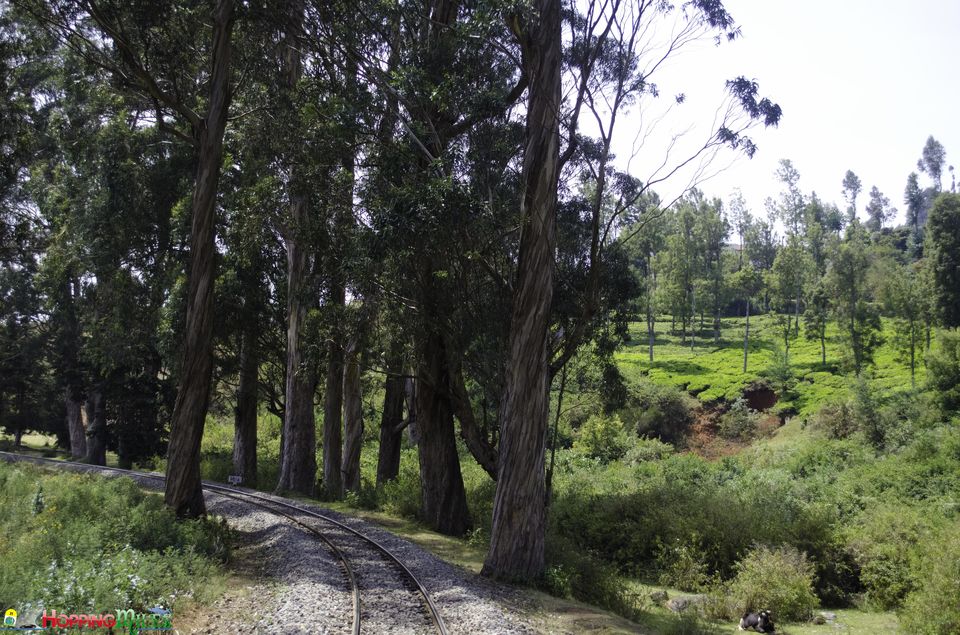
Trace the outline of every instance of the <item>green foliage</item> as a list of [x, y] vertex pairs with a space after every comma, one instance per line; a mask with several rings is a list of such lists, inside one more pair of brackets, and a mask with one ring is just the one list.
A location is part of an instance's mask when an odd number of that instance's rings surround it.
[[552, 594], [564, 597], [572, 597], [608, 609], [631, 619], [636, 619], [645, 607], [644, 598], [638, 594], [631, 592], [614, 567], [589, 551], [583, 549], [579, 543], [562, 536], [550, 535], [547, 541], [547, 568], [540, 584]]
[[752, 410], [744, 399], [740, 398], [735, 401], [728, 410], [721, 416], [719, 424], [719, 434], [727, 439], [749, 440], [755, 436], [758, 423], [758, 417], [756, 411]]
[[[30, 602], [29, 610], [61, 605], [77, 611], [94, 612], [124, 606], [141, 609], [158, 604], [169, 606], [180, 598], [205, 597], [214, 589], [210, 584], [220, 576], [220, 563], [229, 557], [229, 531], [222, 520], [177, 521], [157, 494], [146, 494], [127, 478], [108, 479], [70, 474], [48, 474], [33, 468], [0, 464], [0, 503], [7, 512], [0, 523], [4, 540], [0, 542], [0, 558], [5, 563], [0, 573], [0, 605], [21, 606]], [[36, 505], [41, 488], [43, 506]]]
[[705, 553], [696, 540], [696, 536], [692, 536], [690, 541], [684, 542], [677, 538], [673, 544], [660, 544], [656, 557], [656, 567], [659, 572], [659, 581], [661, 585], [686, 591], [697, 592], [708, 588], [713, 581]]
[[880, 411], [880, 407], [876, 393], [868, 377], [861, 374], [855, 378], [852, 390], [851, 406], [853, 417], [857, 422], [858, 427], [863, 433], [866, 440], [870, 445], [879, 450], [883, 448], [886, 440], [887, 422]]
[[796, 379], [793, 367], [790, 362], [789, 355], [785, 349], [776, 346], [774, 350], [771, 362], [763, 371], [762, 376], [768, 379], [771, 385], [776, 389], [780, 396], [781, 400], [785, 398], [796, 383]]
[[925, 543], [914, 571], [916, 590], [907, 597], [902, 615], [902, 624], [906, 632], [922, 635], [948, 635], [960, 632], [960, 523], [954, 522], [951, 527]]
[[857, 374], [866, 366], [873, 363], [874, 353], [883, 341], [879, 307], [873, 300], [868, 279], [873, 259], [868, 236], [859, 222], [853, 222], [847, 229], [844, 241], [838, 245], [826, 279], [826, 286], [835, 301], [833, 305], [835, 316], [841, 326], [841, 332], [845, 345], [844, 358], [845, 364]]
[[786, 621], [800, 621], [809, 619], [819, 603], [814, 591], [814, 566], [803, 552], [789, 546], [774, 548], [759, 546], [747, 553], [737, 565], [737, 573], [728, 590], [736, 610], [730, 618], [739, 617], [743, 612], [770, 609], [775, 618]]
[[573, 445], [575, 451], [605, 463], [622, 458], [628, 450], [631, 444], [630, 434], [625, 430], [623, 423], [617, 414], [609, 417], [597, 414], [589, 417], [579, 430], [579, 434]]
[[[655, 361], [650, 362], [646, 350], [646, 324], [636, 323], [630, 327], [635, 338], [615, 356], [629, 383], [642, 382], [673, 386], [696, 396], [701, 401], [707, 403], [722, 400], [732, 403], [769, 367], [774, 359], [782, 359], [782, 333], [777, 333], [770, 315], [751, 316], [750, 365], [747, 373], [742, 373], [744, 320], [740, 318], [724, 318], [719, 346], [692, 351], [680, 343], [680, 337], [669, 332], [670, 320], [658, 322]], [[850, 384], [840, 371], [841, 363], [849, 347], [838, 322], [830, 320], [825, 335], [827, 365], [821, 364], [820, 342], [802, 337], [791, 341], [789, 359], [794, 378], [785, 397], [781, 399], [781, 406], [805, 418], [812, 416], [824, 403], [846, 399]], [[910, 386], [909, 360], [904, 358], [897, 344], [894, 320], [883, 319], [883, 342], [874, 352], [873, 379], [881, 395], [888, 395]], [[923, 364], [917, 364], [917, 386], [922, 386], [927, 376]], [[621, 418], [629, 424], [643, 412], [627, 415], [621, 411]]]
[[899, 504], [884, 504], [865, 510], [846, 530], [846, 549], [852, 556], [859, 569], [859, 578], [865, 590], [865, 599], [871, 606], [884, 610], [897, 608], [914, 586], [913, 573], [920, 555], [919, 548], [926, 540], [933, 528], [931, 517], [926, 511]]
[[627, 452], [622, 461], [628, 465], [636, 465], [643, 462], [660, 460], [669, 456], [675, 452], [674, 446], [656, 439], [646, 438], [640, 438], [635, 441], [633, 445]]
[[421, 486], [417, 453], [415, 449], [407, 449], [402, 451], [399, 474], [397, 479], [385, 483], [382, 487], [382, 508], [386, 511], [408, 518], [417, 518], [421, 508]]
[[824, 431], [831, 439], [846, 439], [857, 431], [857, 423], [852, 410], [845, 399], [841, 401], [825, 403], [814, 415], [811, 422], [811, 427]]
[[936, 348], [931, 351], [927, 360], [927, 381], [944, 411], [948, 413], [960, 411], [960, 329], [954, 329], [949, 331], [943, 331], [938, 339]]
[[817, 503], [804, 484], [780, 469], [751, 469], [746, 463], [732, 459], [713, 464], [691, 455], [674, 455], [660, 461], [641, 463], [630, 471], [618, 465], [588, 467], [562, 462], [561, 481], [551, 512], [551, 524], [564, 536], [619, 567], [624, 572], [641, 575], [674, 565], [664, 554], [662, 546], [695, 548], [694, 560], [706, 565], [705, 574], [729, 576], [733, 565], [754, 544], [793, 544], [818, 557], [832, 553], [832, 525], [835, 520], [828, 506]]
[[934, 202], [926, 223], [926, 252], [930, 260], [934, 284], [934, 293], [938, 310], [944, 325], [949, 328], [960, 327], [960, 194], [941, 194]]
[[664, 442], [673, 443], [680, 441], [693, 421], [693, 400], [687, 395], [673, 387], [657, 384], [649, 381], [641, 380], [630, 383], [628, 399], [620, 414], [628, 425], [635, 425], [637, 435], [644, 437], [655, 437]]

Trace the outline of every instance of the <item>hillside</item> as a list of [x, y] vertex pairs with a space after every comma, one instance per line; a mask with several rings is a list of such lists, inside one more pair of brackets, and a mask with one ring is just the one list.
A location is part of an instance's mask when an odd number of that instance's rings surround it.
[[[657, 321], [653, 363], [649, 361], [646, 324], [635, 322], [630, 325], [630, 340], [614, 357], [625, 378], [633, 380], [644, 376], [655, 382], [679, 387], [707, 404], [720, 400], [732, 403], [752, 383], [764, 377], [784, 347], [769, 315], [750, 317], [751, 332], [747, 373], [742, 372], [744, 320], [740, 318], [723, 318], [719, 343], [714, 342], [711, 322], [698, 334], [692, 351], [689, 343], [681, 345], [681, 335], [670, 333], [670, 320]], [[796, 383], [778, 405], [778, 409], [806, 417], [831, 400], [842, 397], [850, 387], [842, 368], [842, 342], [833, 323], [827, 328], [826, 365], [821, 362], [820, 341], [806, 339], [802, 324], [800, 337], [791, 339], [789, 361]], [[885, 394], [910, 388], [909, 363], [902, 360], [895, 347], [892, 322], [885, 318], [883, 336], [884, 342], [875, 353], [872, 374], [876, 387]], [[917, 365], [916, 379], [921, 385], [926, 373], [921, 363]]]

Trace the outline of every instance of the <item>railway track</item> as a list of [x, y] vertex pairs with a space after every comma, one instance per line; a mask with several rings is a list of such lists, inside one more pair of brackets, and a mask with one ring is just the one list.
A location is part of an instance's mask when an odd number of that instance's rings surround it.
[[[398, 605], [380, 591], [386, 586], [397, 592], [403, 586], [412, 596], [416, 596], [428, 620], [423, 620], [425, 629], [444, 635], [449, 635], [445, 623], [433, 599], [423, 584], [395, 554], [378, 541], [328, 515], [274, 496], [217, 483], [203, 482], [203, 489], [212, 494], [239, 501], [284, 518], [319, 539], [339, 562], [352, 595], [353, 613], [350, 632], [354, 635], [370, 632], [382, 633], [384, 618], [389, 622], [409, 611], [409, 606]], [[10, 462], [19, 462], [66, 467], [72, 471], [92, 473], [110, 472], [163, 482], [164, 476], [152, 473], [78, 463], [41, 457], [34, 457], [0, 451], [0, 458]], [[364, 619], [372, 615], [382, 623], [375, 630], [364, 628]], [[388, 568], [399, 574], [400, 582], [399, 586], [395, 574], [392, 581], [385, 572]], [[356, 571], [355, 562], [361, 562], [362, 571]], [[377, 554], [377, 558], [370, 559], [371, 552]]]

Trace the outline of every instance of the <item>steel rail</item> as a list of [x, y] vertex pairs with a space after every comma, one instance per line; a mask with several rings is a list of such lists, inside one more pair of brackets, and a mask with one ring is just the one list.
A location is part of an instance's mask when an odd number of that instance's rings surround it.
[[[361, 619], [360, 594], [356, 578], [346, 558], [338, 547], [321, 531], [308, 525], [286, 513], [275, 509], [277, 507], [285, 508], [326, 522], [356, 536], [372, 546], [398, 567], [413, 584], [425, 603], [433, 624], [440, 635], [449, 635], [444, 621], [435, 603], [423, 584], [397, 556], [376, 540], [341, 522], [317, 511], [250, 491], [204, 481], [202, 487], [207, 491], [252, 504], [284, 517], [306, 529], [320, 538], [338, 558], [349, 580], [354, 601], [353, 635], [359, 635]], [[0, 456], [9, 457], [11, 461], [36, 462], [72, 466], [90, 471], [108, 471], [164, 481], [166, 476], [148, 472], [142, 472], [107, 466], [98, 466], [70, 461], [53, 459], [46, 457], [33, 457], [25, 455], [0, 451]], [[248, 499], [254, 499], [261, 502], [254, 502]]]

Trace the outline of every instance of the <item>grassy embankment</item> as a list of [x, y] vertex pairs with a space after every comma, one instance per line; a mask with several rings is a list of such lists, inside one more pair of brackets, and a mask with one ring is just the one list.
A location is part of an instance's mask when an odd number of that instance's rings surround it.
[[[68, 613], [114, 613], [118, 609], [133, 609], [139, 612], [158, 605], [173, 609], [174, 616], [196, 603], [206, 602], [220, 594], [225, 578], [225, 564], [229, 555], [229, 531], [217, 519], [177, 522], [158, 494], [144, 492], [131, 479], [98, 477], [71, 473], [56, 473], [29, 465], [0, 462], [0, 505], [4, 510], [0, 525], [0, 607], [18, 609], [21, 625], [30, 624], [45, 608]], [[32, 435], [23, 441], [43, 447], [44, 438]]]
[[[728, 632], [732, 622], [729, 616], [717, 619], [715, 605], [706, 619], [679, 618], [649, 599], [650, 591], [668, 587], [671, 597], [698, 592], [736, 604], [749, 579], [734, 587], [744, 556], [757, 545], [785, 546], [805, 553], [814, 573], [811, 584], [817, 594], [813, 608], [854, 605], [835, 610], [841, 628], [788, 621], [786, 633], [897, 632], [897, 611], [917, 612], [923, 604], [924, 551], [944, 548], [957, 524], [957, 492], [960, 488], [960, 443], [954, 430], [919, 396], [910, 393], [909, 369], [888, 342], [877, 351], [870, 386], [876, 408], [890, 429], [879, 447], [868, 442], [858, 419], [840, 438], [812, 417], [827, 401], [850, 400], [851, 380], [840, 372], [841, 345], [830, 331], [826, 365], [821, 364], [819, 342], [796, 339], [791, 342], [791, 371], [798, 380], [778, 407], [798, 415], [784, 427], [740, 444], [737, 455], [710, 462], [677, 448], [631, 438], [632, 422], [624, 411], [624, 445], [616, 460], [594, 458], [577, 444], [558, 450], [554, 503], [551, 510], [550, 569], [542, 585], [557, 595], [578, 598], [634, 618], [633, 625], [583, 604], [567, 603], [539, 593], [535, 596], [544, 630], [560, 632]], [[731, 402], [773, 362], [778, 344], [766, 317], [753, 318], [749, 373], [742, 373], [742, 324], [726, 319], [719, 347], [704, 330], [692, 351], [666, 332], [669, 323], [659, 323], [654, 364], [648, 362], [643, 325], [632, 324], [633, 341], [616, 356], [629, 385], [650, 381], [696, 393], [701, 400]], [[478, 570], [486, 547], [494, 486], [461, 447], [464, 478], [476, 529], [464, 540], [439, 536], [416, 523], [419, 490], [415, 449], [404, 450], [400, 481], [379, 490], [373, 487], [380, 388], [376, 377], [365, 383], [366, 444], [362, 455], [363, 489], [335, 507], [368, 516], [468, 569]], [[229, 473], [232, 423], [224, 417], [210, 417], [204, 439], [204, 477], [223, 481]], [[260, 489], [271, 490], [275, 486], [280, 422], [273, 416], [260, 418]], [[567, 428], [560, 437], [576, 442], [583, 432]], [[917, 380], [922, 386], [923, 370], [920, 365]]]

